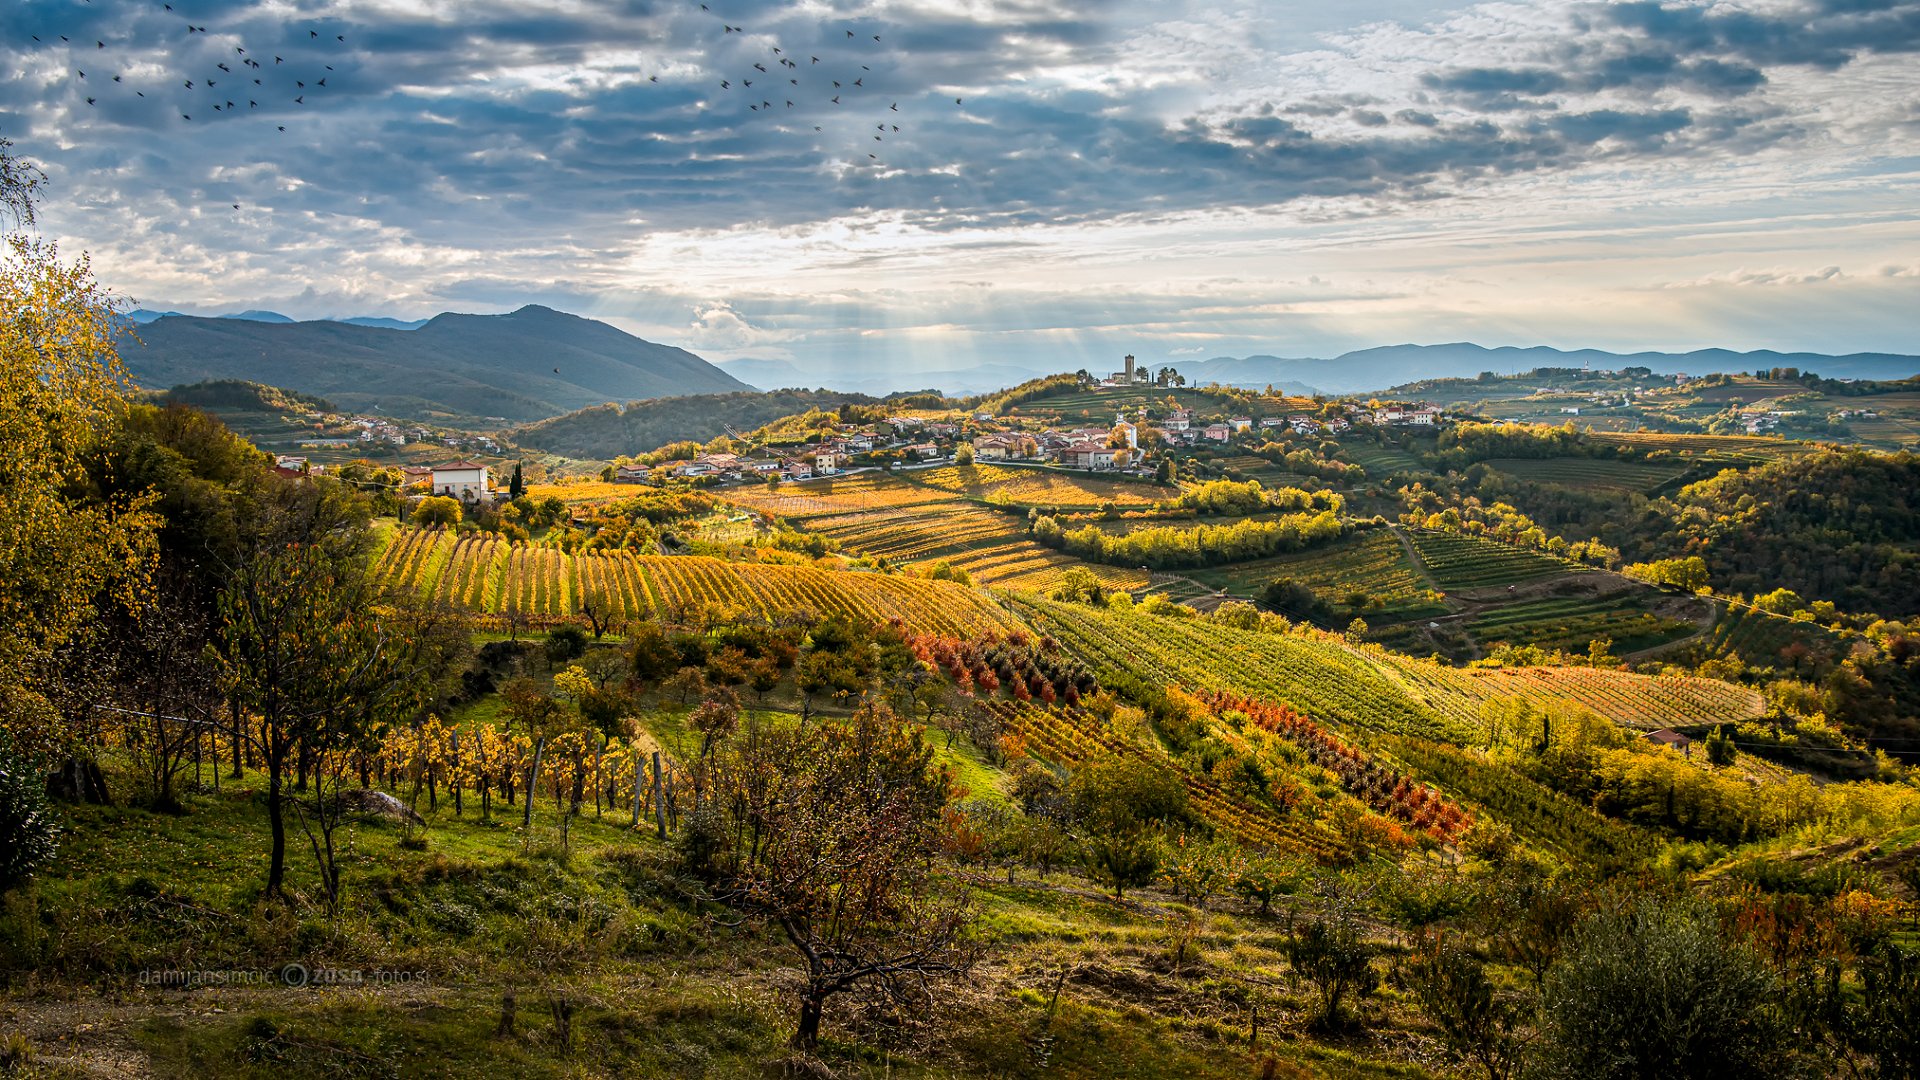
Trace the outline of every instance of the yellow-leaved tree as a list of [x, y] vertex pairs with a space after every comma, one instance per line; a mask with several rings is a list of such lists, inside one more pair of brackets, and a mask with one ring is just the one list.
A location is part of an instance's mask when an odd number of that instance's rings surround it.
[[[158, 518], [147, 510], [147, 498], [102, 499], [90, 490], [89, 469], [125, 413], [127, 384], [115, 350], [116, 317], [111, 297], [93, 280], [87, 258], [64, 262], [54, 244], [14, 231], [0, 250], [0, 672], [0, 728], [16, 751], [45, 762], [73, 754], [83, 706], [66, 706], [61, 675], [63, 661], [74, 654], [103, 605], [133, 602], [145, 585], [155, 557]], [[14, 224], [31, 221], [30, 173], [0, 145], [0, 207], [11, 211]]]

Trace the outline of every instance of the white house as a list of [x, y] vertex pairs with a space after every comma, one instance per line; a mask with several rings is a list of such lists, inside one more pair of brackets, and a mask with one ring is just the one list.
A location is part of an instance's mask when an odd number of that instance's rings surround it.
[[647, 480], [651, 471], [649, 466], [637, 464], [619, 466], [616, 471], [614, 479], [615, 483], [641, 483]]
[[431, 489], [433, 494], [475, 501], [489, 497], [490, 492], [488, 467], [483, 464], [462, 460], [433, 467], [431, 475]]

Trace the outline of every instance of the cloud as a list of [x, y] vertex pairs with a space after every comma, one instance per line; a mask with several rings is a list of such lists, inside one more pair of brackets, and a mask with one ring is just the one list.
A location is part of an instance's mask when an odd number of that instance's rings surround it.
[[[189, 21], [141, 0], [0, 7], [0, 129], [54, 176], [45, 221], [148, 300], [232, 307], [278, 296], [301, 315], [385, 309], [410, 314], [548, 295], [714, 349], [831, 349], [836, 328], [963, 327], [1038, 333], [1195, 333], [1194, 317], [1244, 319], [1249, 336], [1301, 324], [1305, 302], [1348, 306], [1324, 321], [1422, 294], [1493, 303], [1468, 288], [1511, 289], [1503, 275], [1447, 265], [1488, 245], [1564, 245], [1537, 265], [1626, 258], [1588, 238], [1660, 223], [1676, 231], [1633, 257], [1695, 259], [1682, 222], [1747, 213], [1765, 221], [1803, 197], [1843, 214], [1920, 146], [1919, 0], [1788, 0], [1604, 4], [1565, 0], [1471, 6], [1310, 34], [1290, 33], [1278, 6], [978, 0], [960, 6], [905, 0], [739, 1], [720, 14], [689, 5], [583, 0], [544, 9], [507, 1], [317, 0], [301, 7], [204, 0]], [[1737, 270], [1694, 262], [1621, 274], [1621, 279], [1734, 282]], [[1197, 297], [1223, 257], [1256, 284], [1226, 300]], [[1760, 267], [1831, 256], [1735, 248], [1721, 262]], [[1305, 267], [1336, 270], [1327, 296], [1297, 294]], [[1403, 15], [1411, 8], [1366, 1], [1355, 9]]]

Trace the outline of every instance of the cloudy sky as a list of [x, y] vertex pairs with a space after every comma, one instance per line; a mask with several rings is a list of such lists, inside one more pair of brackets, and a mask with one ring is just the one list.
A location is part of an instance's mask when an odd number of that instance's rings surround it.
[[995, 362], [1045, 368], [1258, 353], [1307, 357], [1402, 341], [1678, 350], [1700, 347], [1920, 351], [1920, 0], [1746, 0], [1706, 3], [1205, 3], [1102, 0], [672, 0], [267, 0], [14, 0], [0, 7], [0, 133], [51, 177], [41, 231], [92, 255], [98, 276], [142, 305], [208, 314], [260, 306], [301, 318], [499, 311], [541, 302], [720, 358], [790, 359], [811, 373], [926, 372]]

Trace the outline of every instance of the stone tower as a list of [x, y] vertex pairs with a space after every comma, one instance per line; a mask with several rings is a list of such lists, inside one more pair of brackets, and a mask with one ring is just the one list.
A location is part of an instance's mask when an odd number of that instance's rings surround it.
[[1135, 379], [1135, 357], [1132, 355], [1127, 355], [1124, 359], [1125, 382], [1130, 385], [1134, 383]]

